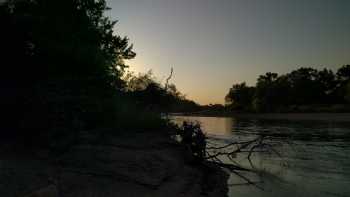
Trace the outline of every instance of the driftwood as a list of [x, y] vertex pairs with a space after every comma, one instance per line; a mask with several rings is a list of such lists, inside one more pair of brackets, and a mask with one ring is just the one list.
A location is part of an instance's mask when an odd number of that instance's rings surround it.
[[[272, 144], [271, 141], [272, 136], [260, 135], [255, 138], [251, 140], [243, 141], [235, 141], [222, 146], [211, 145], [206, 148], [206, 158], [205, 156], [206, 161], [216, 165], [227, 170], [232, 173], [236, 175], [246, 182], [238, 185], [252, 185], [262, 190], [264, 189], [257, 184], [260, 182], [255, 182], [251, 180], [247, 177], [241, 174], [241, 172], [248, 172], [258, 174], [261, 172], [255, 168], [251, 158], [254, 153], [272, 153], [277, 155], [278, 157], [283, 158], [279, 151], [274, 147], [280, 144]], [[244, 154], [249, 163], [251, 168], [242, 167], [240, 164], [235, 161], [235, 157], [239, 154]], [[222, 158], [226, 158], [228, 162], [224, 162]], [[234, 186], [238, 184], [233, 184], [230, 186]]]
[[[277, 149], [274, 147], [281, 144], [272, 143], [271, 139], [275, 136], [261, 135], [257, 135], [254, 139], [243, 141], [234, 141], [224, 145], [220, 146], [211, 142], [206, 136], [203, 148], [203, 144], [196, 144], [194, 139], [199, 133], [204, 136], [203, 132], [202, 132], [198, 123], [197, 124], [184, 122], [182, 128], [182, 134], [180, 134], [183, 143], [185, 146], [188, 140], [191, 146], [203, 149], [204, 154], [203, 158], [200, 158], [200, 161], [213, 164], [220, 167], [225, 169], [241, 178], [246, 182], [241, 184], [253, 185], [258, 188], [263, 190], [263, 188], [259, 186], [257, 182], [251, 180], [247, 177], [241, 174], [244, 172], [259, 174], [261, 172], [255, 168], [252, 159], [253, 153], [272, 153], [277, 155], [278, 157], [283, 158]], [[250, 168], [244, 167], [239, 164], [235, 160], [238, 154], [244, 154], [245, 157], [250, 164]], [[183, 140], [187, 137], [183, 134], [190, 132], [190, 131], [194, 134], [189, 134], [193, 139], [187, 140]]]

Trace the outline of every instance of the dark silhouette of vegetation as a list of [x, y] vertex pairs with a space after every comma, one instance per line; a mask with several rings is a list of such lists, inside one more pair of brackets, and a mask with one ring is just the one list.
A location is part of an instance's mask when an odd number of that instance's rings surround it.
[[206, 105], [202, 105], [201, 107], [201, 111], [197, 112], [200, 114], [211, 113], [224, 113], [226, 111], [226, 107], [224, 105], [220, 104], [210, 104]]
[[350, 65], [345, 65], [339, 69], [336, 73], [328, 69], [318, 70], [311, 68], [300, 68], [284, 75], [269, 72], [264, 75], [259, 76], [255, 87], [249, 87], [244, 83], [238, 84], [234, 84], [225, 98], [229, 108], [232, 110], [251, 111], [262, 112], [316, 112], [320, 111], [335, 112], [350, 111], [349, 107]]
[[205, 159], [206, 151], [206, 137], [198, 123], [188, 122], [184, 121], [182, 127], [178, 131], [179, 134], [181, 138], [181, 142], [184, 146], [189, 154], [192, 158], [189, 158], [190, 162], [201, 162]]
[[227, 102], [236, 101], [231, 105], [236, 109], [244, 109], [249, 106], [250, 108], [250, 105], [253, 101], [255, 90], [255, 88], [253, 87], [248, 87], [245, 82], [240, 84], [235, 84], [230, 90], [229, 94], [225, 98]]
[[168, 83], [173, 73], [173, 68], [170, 75], [167, 79], [166, 83], [163, 85], [154, 77], [152, 71], [150, 71], [144, 74], [134, 75], [133, 73], [129, 73], [124, 79], [127, 85], [125, 90], [128, 95], [132, 98], [136, 99], [136, 104], [143, 106], [152, 111], [156, 111], [165, 113], [170, 112], [188, 112], [197, 111], [201, 108], [198, 104], [193, 101], [186, 99], [185, 95], [178, 91], [174, 84]]
[[81, 131], [108, 130], [115, 132], [123, 130], [157, 130], [166, 128], [167, 121], [161, 118], [160, 112], [166, 112], [194, 108], [199, 106], [192, 101], [188, 101], [176, 88], [174, 84], [168, 84], [169, 78], [165, 88], [148, 74], [136, 77], [123, 78], [127, 67], [124, 61], [135, 57], [135, 53], [127, 37], [121, 37], [115, 34], [113, 30], [116, 23], [103, 14], [108, 9], [105, 0], [69, 0], [51, 1], [41, 0], [31, 1], [13, 0], [0, 4], [0, 13], [1, 29], [0, 33], [1, 45], [1, 72], [0, 83], [1, 93], [0, 102], [3, 118], [1, 129], [2, 139], [11, 139], [17, 142], [22, 140], [21, 144], [52, 146], [65, 146], [76, 141]]
[[[22, 140], [23, 144], [58, 146], [64, 146], [75, 141], [80, 131], [92, 130], [104, 128], [135, 129], [162, 128], [166, 123], [162, 121], [159, 114], [147, 112], [145, 108], [137, 108], [125, 94], [124, 90], [127, 84], [121, 79], [127, 66], [123, 60], [134, 58], [135, 54], [127, 38], [118, 36], [113, 33], [115, 22], [104, 16], [104, 11], [108, 9], [104, 0], [88, 0], [84, 1], [76, 0], [50, 1], [41, 0], [33, 1], [26, 1], [14, 0], [0, 4], [1, 36], [1, 57], [2, 67], [0, 83], [1, 89], [1, 104], [3, 119], [1, 126], [2, 139]], [[131, 120], [138, 123], [130, 124]]]

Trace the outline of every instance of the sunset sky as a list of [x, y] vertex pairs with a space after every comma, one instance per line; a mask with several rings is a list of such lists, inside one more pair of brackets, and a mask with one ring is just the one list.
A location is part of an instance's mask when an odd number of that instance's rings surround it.
[[106, 14], [114, 20], [119, 21], [115, 28], [116, 33], [123, 36], [128, 36], [138, 56], [128, 64], [133, 72], [146, 72], [151, 69], [158, 78], [164, 82], [172, 66], [174, 70], [174, 75], [171, 82], [176, 84], [179, 90], [200, 104], [219, 103], [224, 103], [224, 97], [233, 83], [246, 82], [250, 85], [254, 85], [258, 76], [268, 71], [280, 73], [285, 73], [301, 66], [310, 66], [316, 68], [328, 67], [335, 69], [345, 64], [350, 64], [350, 0], [345, 0], [108, 0], [108, 6], [113, 9]]

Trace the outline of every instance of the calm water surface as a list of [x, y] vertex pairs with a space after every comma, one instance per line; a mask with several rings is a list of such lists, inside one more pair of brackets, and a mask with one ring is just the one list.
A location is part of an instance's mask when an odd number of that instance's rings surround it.
[[[259, 189], [251, 185], [244, 185], [245, 181], [233, 174], [230, 177], [229, 184], [232, 184], [229, 192], [229, 196], [240, 197], [289, 197], [293, 196], [304, 197], [350, 197], [350, 123], [341, 123], [322, 121], [313, 122], [307, 121], [295, 121], [246, 119], [242, 119], [223, 117], [204, 117], [172, 116], [173, 121], [180, 124], [185, 120], [199, 122], [204, 130], [210, 138], [211, 143], [220, 144], [228, 143], [234, 140], [244, 140], [251, 139], [257, 135], [263, 133], [273, 137], [271, 142], [278, 145], [275, 147], [282, 156], [266, 153], [254, 153], [253, 161], [254, 167], [260, 174], [247, 173], [243, 174], [258, 185], [263, 189]], [[250, 166], [244, 156], [238, 156], [236, 159], [241, 165], [249, 167]]]

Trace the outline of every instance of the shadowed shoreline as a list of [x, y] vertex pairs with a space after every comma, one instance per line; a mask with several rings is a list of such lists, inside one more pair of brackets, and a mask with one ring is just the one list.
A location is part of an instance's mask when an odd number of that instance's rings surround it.
[[37, 151], [29, 153], [16, 153], [4, 145], [0, 146], [1, 160], [0, 183], [0, 192], [2, 196], [11, 197], [23, 196], [28, 197], [38, 196], [43, 197], [49, 196], [56, 197], [65, 196], [69, 197], [78, 196], [122, 196], [126, 197], [137, 196], [167, 196], [202, 197], [200, 196], [221, 197], [227, 195], [227, 183], [228, 175], [219, 168], [212, 165], [193, 165], [186, 162], [183, 147], [165, 135], [161, 135], [157, 132], [148, 132], [146, 133], [136, 133], [126, 136], [122, 136], [106, 139], [98, 144], [94, 144], [94, 136], [86, 136], [81, 139], [80, 143], [73, 146], [69, 151], [59, 155], [54, 155], [46, 151]]

